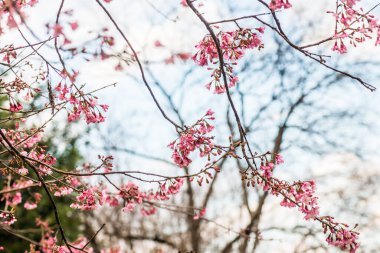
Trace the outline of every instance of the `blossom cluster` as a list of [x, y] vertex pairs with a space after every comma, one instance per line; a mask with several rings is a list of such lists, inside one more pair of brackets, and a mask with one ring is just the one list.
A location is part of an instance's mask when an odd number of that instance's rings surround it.
[[7, 226], [11, 225], [17, 221], [17, 220], [13, 213], [11, 212], [0, 211], [0, 223], [4, 224], [5, 225], [9, 225]]
[[292, 6], [289, 1], [290, 0], [271, 0], [269, 6], [272, 11], [273, 11], [284, 8], [284, 9], [288, 9], [288, 8], [292, 7]]
[[153, 201], [158, 201], [169, 200], [171, 196], [178, 193], [184, 182], [183, 178], [176, 178], [178, 179], [168, 180], [159, 186], [157, 191], [141, 191], [138, 185], [132, 182], [129, 182], [118, 187], [118, 192], [116, 193], [109, 191], [104, 185], [88, 187], [81, 191], [81, 192], [76, 198], [75, 202], [70, 205], [72, 208], [84, 210], [95, 210], [107, 204], [111, 207], [117, 207], [121, 205], [124, 212], [129, 212], [134, 211], [137, 205], [141, 205], [140, 211], [143, 216], [152, 215], [156, 213], [156, 209], [153, 204]]
[[212, 110], [208, 110], [206, 114], [192, 126], [186, 129], [180, 133], [180, 137], [169, 144], [168, 147], [173, 150], [172, 159], [175, 164], [182, 168], [188, 166], [192, 161], [189, 157], [190, 153], [198, 149], [201, 157], [207, 156], [211, 154], [214, 147], [213, 141], [213, 137], [205, 136], [209, 133], [214, 129], [214, 126], [209, 123], [209, 120], [214, 120], [214, 113]]
[[322, 226], [326, 235], [328, 232], [328, 237], [326, 238], [327, 244], [337, 247], [342, 250], [347, 251], [351, 253], [355, 253], [359, 249], [360, 245], [357, 241], [359, 236], [359, 233], [348, 228], [348, 224], [339, 223], [335, 222], [333, 217], [325, 216], [321, 218], [326, 223], [322, 223]]
[[286, 187], [283, 192], [285, 194], [285, 198], [283, 200], [280, 205], [286, 207], [296, 207], [298, 202], [299, 210], [306, 216], [304, 217], [307, 221], [309, 219], [313, 219], [319, 215], [319, 209], [317, 201], [318, 198], [314, 196], [315, 192], [315, 182], [312, 180], [309, 181], [297, 182], [290, 186], [286, 185]]
[[62, 85], [60, 82], [55, 89], [58, 93], [58, 98], [62, 101], [69, 102], [72, 106], [72, 108], [68, 115], [68, 123], [79, 119], [81, 115], [84, 115], [87, 124], [94, 123], [99, 123], [104, 122], [105, 118], [102, 114], [100, 108], [105, 112], [108, 110], [109, 106], [104, 104], [98, 105], [96, 97], [90, 96], [91, 95], [84, 96], [86, 95], [79, 94], [75, 91], [74, 86], [69, 87], [66, 85]]
[[10, 64], [12, 59], [16, 59], [17, 55], [17, 54], [16, 50], [15, 50], [13, 45], [5, 45], [0, 51], [1, 56], [3, 54], [4, 54], [2, 60], [4, 62]]
[[331, 12], [334, 16], [336, 20], [336, 28], [334, 36], [335, 43], [332, 49], [334, 51], [336, 51], [342, 54], [347, 52], [347, 44], [355, 46], [359, 43], [362, 43], [366, 41], [366, 39], [371, 39], [376, 35], [376, 39], [375, 46], [380, 45], [380, 24], [378, 20], [373, 15], [368, 12], [363, 11], [363, 9], [358, 7], [357, 4], [361, 0], [339, 0], [337, 7], [335, 12]]
[[[50, 167], [56, 163], [56, 158], [49, 153], [47, 153], [44, 146], [38, 145], [41, 140], [43, 131], [38, 129], [20, 130], [8, 130], [2, 129], [3, 134], [6, 136], [10, 144], [14, 145], [19, 147], [19, 151], [21, 155], [31, 161], [28, 161], [38, 168], [41, 175], [49, 174], [52, 172]], [[17, 174], [24, 176], [30, 172], [22, 165], [16, 169]]]
[[[220, 49], [223, 56], [224, 63], [223, 70], [225, 72], [229, 88], [230, 87], [234, 87], [239, 79], [233, 73], [233, 69], [232, 65], [235, 65], [237, 60], [241, 59], [244, 55], [246, 50], [256, 48], [261, 49], [263, 46], [259, 35], [251, 29], [244, 28], [229, 32], [220, 31], [217, 35], [220, 45]], [[218, 65], [215, 67], [208, 67], [212, 70], [212, 81], [205, 86], [209, 89], [213, 88], [214, 92], [218, 94], [225, 92], [225, 87], [221, 81], [222, 75], [222, 70], [220, 67], [218, 49], [211, 35], [207, 35], [195, 46], [199, 50], [193, 55], [192, 59], [200, 66]], [[264, 27], [255, 29], [260, 33], [264, 33]]]
[[260, 171], [252, 170], [250, 175], [246, 170], [243, 175], [243, 179], [247, 180], [249, 185], [255, 185], [256, 183], [262, 187], [264, 191], [270, 192], [273, 196], [282, 196], [283, 198], [280, 205], [285, 207], [294, 208], [298, 207], [298, 210], [303, 213], [306, 220], [317, 220], [321, 222], [325, 234], [328, 234], [326, 240], [329, 244], [350, 252], [353, 253], [359, 248], [359, 243], [357, 242], [359, 233], [355, 231], [348, 229], [348, 225], [342, 223], [338, 223], [334, 221], [333, 217], [329, 216], [319, 216], [319, 212], [318, 199], [315, 195], [316, 186], [314, 180], [301, 181], [290, 183], [286, 181], [277, 179], [273, 175], [273, 171], [276, 166], [284, 162], [281, 155], [277, 154], [273, 155], [271, 159], [266, 158], [269, 152], [260, 156], [261, 162]]

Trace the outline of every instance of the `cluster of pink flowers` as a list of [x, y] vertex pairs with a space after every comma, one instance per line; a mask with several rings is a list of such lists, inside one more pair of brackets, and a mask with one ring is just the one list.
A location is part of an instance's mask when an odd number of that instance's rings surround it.
[[18, 129], [14, 130], [10, 129], [6, 130], [7, 129], [2, 129], [2, 131], [7, 137], [9, 142], [13, 145], [19, 145], [24, 149], [32, 149], [37, 147], [37, 145], [41, 140], [43, 136], [43, 131], [41, 130], [32, 129], [26, 130], [20, 130]]
[[37, 192], [32, 194], [31, 198], [24, 203], [24, 208], [28, 210], [31, 210], [37, 208], [38, 203], [41, 201], [42, 197], [43, 196], [39, 193]]
[[292, 6], [289, 2], [289, 0], [271, 0], [270, 5], [269, 3], [269, 7], [272, 11], [284, 8], [285, 9], [292, 7]]
[[278, 165], [283, 163], [284, 161], [281, 155], [279, 154], [275, 154], [274, 157], [274, 161], [271, 161], [267, 160], [265, 155], [261, 157], [261, 163], [260, 168], [263, 172], [262, 176], [267, 179], [269, 180], [271, 179], [273, 174], [273, 170], [275, 167], [275, 165]]
[[0, 54], [4, 54], [3, 58], [2, 60], [10, 65], [11, 59], [16, 59], [17, 55], [17, 53], [14, 49], [14, 46], [12, 45], [6, 45], [1, 49]]
[[[23, 194], [22, 196], [21, 191], [17, 191], [17, 189], [24, 189], [28, 187], [34, 183], [30, 180], [19, 179], [14, 181], [10, 187], [4, 187], [4, 190], [14, 190], [4, 194], [0, 200], [0, 202], [5, 201], [5, 206], [8, 206], [14, 208], [23, 202]], [[35, 209], [42, 198], [41, 194], [37, 192], [33, 193], [29, 192], [29, 197], [23, 206], [26, 210], [30, 210]], [[16, 220], [13, 213], [0, 211], [1, 214], [0, 221], [2, 223], [9, 225], [13, 224]]]
[[22, 202], [22, 197], [20, 192], [16, 192], [14, 193], [8, 193], [4, 194], [2, 199], [1, 200], [5, 199], [6, 201], [6, 205], [8, 205], [14, 207]]
[[[27, 130], [8, 130], [2, 129], [1, 131], [5, 134], [8, 140], [12, 145], [16, 145], [19, 147], [19, 151], [22, 155], [31, 159], [30, 163], [34, 164], [39, 169], [39, 173], [42, 175], [50, 174], [52, 172], [50, 167], [56, 163], [56, 158], [50, 154], [46, 152], [45, 148], [38, 145], [42, 137], [42, 130], [31, 129]], [[24, 167], [22, 166], [16, 170], [21, 175], [26, 175], [30, 172]]]
[[0, 223], [4, 224], [5, 225], [9, 225], [7, 226], [11, 225], [17, 221], [17, 220], [14, 215], [13, 213], [9, 212], [0, 211]]
[[69, 206], [72, 208], [84, 210], [94, 210], [103, 205], [105, 201], [105, 196], [106, 194], [104, 190], [97, 187], [90, 187], [86, 189], [85, 189], [76, 197], [76, 201]]
[[102, 163], [100, 167], [101, 169], [102, 167], [103, 171], [107, 173], [112, 171], [113, 167], [113, 163], [112, 162], [114, 158], [110, 155], [111, 156], [100, 156], [99, 154], [98, 158], [100, 159]]
[[359, 233], [348, 229], [348, 225], [335, 222], [331, 216], [319, 216], [318, 198], [314, 196], [316, 187], [314, 180], [295, 182], [291, 184], [286, 181], [273, 177], [273, 170], [275, 166], [284, 162], [281, 155], [277, 154], [271, 159], [267, 159], [266, 155], [270, 154], [269, 152], [260, 156], [261, 162], [260, 170], [262, 171], [261, 173], [253, 171], [250, 178], [247, 174], [242, 177], [250, 183], [248, 185], [254, 185], [255, 181], [262, 186], [264, 191], [268, 191], [275, 196], [283, 196], [284, 198], [279, 205], [292, 208], [298, 207], [298, 210], [303, 213], [306, 220], [310, 220], [311, 219], [320, 221], [325, 234], [329, 233], [326, 240], [329, 244], [350, 252], [353, 253], [359, 248], [359, 243], [357, 242]]
[[[210, 83], [206, 84], [206, 88], [210, 91], [213, 86], [214, 90], [214, 93], [219, 94], [226, 92], [225, 87], [221, 81], [222, 75], [220, 68], [216, 68], [212, 73], [211, 78], [212, 76], [212, 80]], [[226, 63], [224, 64], [225, 68], [225, 72], [227, 79], [228, 83], [228, 87], [231, 88], [235, 86], [238, 81], [238, 77], [233, 74], [233, 69], [231, 65]]]
[[134, 184], [133, 182], [129, 182], [118, 187], [119, 193], [112, 193], [102, 186], [97, 187], [95, 186], [86, 188], [76, 197], [76, 201], [69, 206], [73, 208], [84, 210], [94, 210], [106, 204], [107, 204], [111, 207], [116, 207], [123, 204], [122, 211], [127, 212], [131, 212], [135, 210], [137, 205], [141, 205], [140, 212], [143, 216], [152, 215], [156, 213], [156, 209], [151, 202], [155, 200], [160, 201], [165, 200], [169, 200], [171, 196], [178, 193], [184, 182], [185, 181], [181, 178], [169, 180], [160, 185], [156, 192], [150, 191], [145, 192], [140, 190], [138, 185]]
[[75, 177], [67, 177], [65, 181], [67, 183], [61, 186], [55, 185], [54, 189], [53, 187], [50, 188], [53, 188], [54, 196], [62, 197], [63, 196], [70, 194], [74, 191], [75, 188], [81, 185], [81, 182]]
[[[223, 67], [227, 78], [229, 87], [234, 87], [238, 81], [237, 77], [233, 73], [232, 65], [236, 64], [236, 61], [243, 57], [246, 50], [256, 48], [261, 49], [263, 45], [258, 34], [252, 31], [252, 29], [240, 29], [232, 32], [218, 32], [217, 37], [220, 43], [220, 48], [222, 52], [225, 63]], [[215, 65], [219, 63], [219, 59], [217, 47], [211, 35], [207, 35], [195, 46], [198, 50], [192, 57], [197, 64], [201, 66], [207, 66], [211, 64]], [[224, 92], [225, 88], [221, 81], [222, 70], [218, 65], [213, 71], [211, 76], [213, 80], [205, 86], [209, 89], [214, 88], [215, 93], [219, 94]], [[260, 33], [264, 33], [264, 27], [255, 29]]]
[[52, 173], [51, 166], [53, 166], [56, 162], [56, 158], [50, 154], [45, 152], [44, 148], [39, 147], [35, 150], [33, 150], [28, 153], [24, 151], [23, 150], [22, 155], [26, 156], [34, 160], [38, 160], [35, 162], [30, 162], [37, 166], [38, 164], [39, 173], [42, 175], [47, 175]]
[[21, 94], [24, 100], [27, 101], [36, 94], [41, 92], [42, 91], [38, 88], [33, 88], [20, 78], [17, 77], [12, 80], [8, 82], [3, 81], [5, 80], [0, 80], [0, 89], [8, 96], [9, 102], [9, 111], [12, 112], [18, 112], [22, 110], [23, 106], [19, 100], [21, 98]]
[[123, 209], [124, 212], [129, 212], [134, 210], [137, 203], [138, 204], [142, 204], [145, 196], [144, 192], [140, 192], [139, 187], [135, 184], [131, 182], [128, 183], [119, 187], [120, 191], [118, 195], [120, 198], [125, 200], [126, 204]]
[[283, 193], [286, 197], [284, 199], [281, 203], [281, 206], [290, 207], [294, 207], [298, 206], [300, 211], [305, 215], [305, 220], [313, 219], [319, 215], [319, 207], [317, 201], [318, 198], [314, 196], [315, 190], [315, 182], [312, 180], [309, 181], [297, 182], [290, 186], [286, 186], [283, 191]]
[[[81, 253], [84, 251], [79, 249], [83, 248], [85, 246], [87, 247], [85, 248], [85, 252], [89, 253], [93, 253], [95, 252], [93, 248], [89, 246], [86, 246], [86, 245], [88, 244], [88, 240], [86, 238], [80, 237], [82, 238], [79, 238], [74, 242], [70, 244], [76, 248], [70, 248], [71, 250], [68, 249], [67, 246], [60, 246], [56, 247], [57, 249], [57, 253], [71, 253], [69, 252], [76, 253]], [[54, 252], [53, 250], [52, 253]], [[47, 251], [46, 253], [48, 253]]]
[[[170, 199], [170, 196], [177, 194], [185, 181], [181, 177], [173, 180], [169, 180], [162, 184], [160, 186], [156, 192], [148, 191], [150, 192], [144, 192], [140, 191], [138, 186], [130, 182], [120, 188], [121, 190], [117, 197], [123, 199], [126, 203], [123, 209], [124, 212], [129, 212], [134, 210], [137, 204], [144, 204], [140, 210], [141, 214], [144, 216], [152, 215], [156, 213], [156, 208], [150, 204], [153, 200], [161, 201]], [[112, 200], [115, 201], [115, 199]]]
[[273, 170], [276, 164], [280, 164], [284, 162], [282, 156], [275, 153], [273, 161], [268, 161], [265, 156], [261, 156], [261, 164], [260, 168], [263, 172], [260, 174], [262, 178], [266, 179], [259, 182], [263, 187], [264, 190], [267, 191], [271, 190], [271, 193], [276, 196], [280, 195], [280, 194], [284, 196], [284, 200], [281, 202], [281, 206], [290, 207], [297, 207], [298, 205], [300, 211], [304, 214], [306, 220], [315, 218], [319, 213], [319, 209], [317, 201], [317, 197], [314, 196], [315, 190], [315, 182], [311, 180], [312, 181], [296, 182], [290, 185], [288, 182], [279, 180], [273, 177]]
[[169, 200], [171, 195], [173, 195], [177, 194], [180, 190], [181, 187], [183, 186], [184, 180], [183, 178], [177, 178], [173, 180], [170, 180], [160, 185], [160, 186], [154, 197], [155, 200]]
[[268, 179], [270, 179], [272, 176], [274, 166], [275, 167], [274, 163], [270, 162], [265, 162], [267, 163], [262, 163], [260, 167], [260, 168], [263, 172], [263, 176]]
[[332, 221], [333, 217], [328, 217], [325, 219], [329, 219], [330, 223], [330, 224], [334, 225], [334, 229], [326, 225], [324, 225], [325, 232], [326, 234], [329, 230], [329, 234], [326, 240], [330, 245], [337, 247], [342, 250], [347, 251], [351, 253], [355, 253], [356, 251], [360, 246], [361, 245], [357, 242], [359, 234], [359, 233], [356, 232], [345, 228], [349, 227], [345, 224], [338, 224]]
[[40, 242], [41, 246], [41, 248], [42, 252], [47, 253], [52, 253], [54, 252], [54, 248], [56, 248], [57, 239], [49, 233], [45, 233], [43, 237]]
[[59, 93], [58, 98], [62, 101], [68, 101], [73, 107], [71, 111], [68, 115], [68, 121], [69, 123], [73, 121], [78, 120], [83, 113], [87, 124], [104, 122], [105, 118], [100, 111], [99, 107], [105, 112], [108, 110], [109, 106], [104, 104], [98, 105], [95, 97], [86, 96], [82, 95], [76, 95], [75, 91], [71, 91], [67, 85], [62, 86], [60, 82], [55, 89]]
[[192, 126], [186, 129], [180, 133], [180, 137], [172, 142], [168, 145], [173, 151], [172, 158], [175, 164], [182, 168], [188, 166], [192, 161], [189, 157], [190, 153], [197, 149], [199, 150], [201, 158], [202, 157], [209, 155], [213, 149], [214, 145], [212, 139], [214, 138], [205, 135], [209, 133], [215, 128], [207, 121], [214, 120], [214, 113], [212, 110], [208, 110], [206, 114]]
[[16, 103], [10, 102], [10, 108], [9, 108], [11, 112], [18, 112], [22, 110], [23, 108], [22, 104], [19, 102], [14, 102]]
[[335, 41], [332, 51], [336, 51], [342, 54], [347, 52], [347, 44], [350, 44], [354, 46], [365, 41], [367, 39], [371, 39], [375, 34], [376, 38], [375, 46], [380, 45], [380, 24], [376, 18], [372, 15], [367, 12], [364, 12], [363, 9], [356, 6], [359, 0], [340, 0], [337, 7], [336, 12], [331, 12], [334, 16], [336, 20], [336, 28], [334, 37]]

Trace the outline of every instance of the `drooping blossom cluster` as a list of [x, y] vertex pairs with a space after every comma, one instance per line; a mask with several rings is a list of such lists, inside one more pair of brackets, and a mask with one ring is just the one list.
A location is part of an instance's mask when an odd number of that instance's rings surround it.
[[173, 151], [172, 158], [173, 162], [182, 168], [188, 166], [192, 161], [189, 157], [190, 153], [198, 149], [201, 157], [209, 156], [211, 154], [214, 147], [213, 141], [213, 137], [205, 136], [209, 133], [214, 129], [214, 126], [209, 123], [209, 120], [214, 120], [214, 113], [212, 110], [208, 110], [206, 114], [192, 126], [184, 130], [180, 133], [180, 137], [172, 142], [168, 145]]
[[90, 187], [85, 189], [76, 197], [76, 201], [69, 206], [72, 208], [84, 210], [94, 210], [101, 206], [105, 203], [105, 190], [98, 187]]
[[298, 206], [294, 203], [298, 203], [299, 209], [305, 216], [305, 220], [312, 219], [319, 215], [319, 209], [317, 201], [318, 198], [314, 196], [315, 192], [315, 183], [312, 179], [311, 181], [296, 182], [290, 186], [285, 186], [284, 194], [286, 194], [286, 196], [281, 203], [281, 206], [288, 207], [294, 207]]
[[347, 45], [349, 44], [355, 46], [359, 43], [362, 43], [375, 37], [376, 38], [375, 46], [380, 45], [380, 24], [377, 18], [373, 15], [365, 11], [361, 8], [356, 5], [361, 1], [359, 0], [339, 0], [337, 7], [335, 12], [331, 12], [336, 20], [336, 28], [334, 37], [335, 41], [332, 51], [336, 51], [342, 54], [347, 52]]
[[[221, 52], [223, 56], [224, 62], [223, 70], [226, 74], [227, 82], [229, 87], [234, 87], [238, 80], [237, 76], [233, 74], [233, 65], [237, 63], [235, 62], [244, 56], [246, 50], [256, 48], [260, 49], [264, 46], [259, 35], [251, 29], [244, 28], [229, 32], [220, 31], [217, 35], [220, 45]], [[223, 82], [221, 81], [222, 77], [222, 70], [220, 67], [218, 51], [217, 47], [211, 35], [207, 35], [195, 46], [198, 50], [192, 57], [197, 64], [201, 66], [205, 66], [214, 65], [214, 67], [208, 67], [208, 69], [212, 70], [212, 81], [205, 86], [209, 89], [213, 89], [216, 94], [224, 93], [225, 89]], [[255, 29], [260, 33], [264, 33], [264, 27]]]
[[109, 106], [104, 104], [98, 105], [96, 97], [90, 96], [88, 95], [86, 96], [78, 94], [74, 89], [74, 84], [70, 87], [63, 85], [60, 82], [55, 89], [58, 93], [58, 97], [60, 101], [64, 101], [69, 102], [72, 106], [72, 108], [68, 115], [68, 123], [79, 119], [81, 115], [84, 115], [87, 124], [94, 123], [99, 123], [104, 122], [105, 118], [102, 113], [99, 107], [105, 112], [108, 110]]
[[284, 9], [288, 9], [288, 8], [292, 7], [292, 6], [289, 1], [290, 0], [271, 0], [269, 4], [269, 8], [273, 11], [278, 10], [284, 8]]
[[[213, 70], [211, 77], [212, 77], [212, 81], [207, 84], [206, 83], [206, 88], [210, 91], [213, 86], [214, 90], [214, 93], [219, 94], [224, 93], [226, 90], [222, 80], [221, 81], [222, 76], [222, 72], [221, 72], [220, 68], [217, 68]], [[224, 64], [225, 68], [225, 72], [228, 82], [228, 87], [230, 88], [235, 87], [235, 86], [238, 81], [238, 77], [233, 74], [233, 70], [232, 65], [226, 63]]]
[[355, 253], [359, 249], [360, 245], [357, 241], [359, 237], [359, 233], [350, 228], [347, 224], [335, 222], [333, 217], [325, 216], [320, 218], [323, 220], [322, 226], [325, 234], [328, 234], [326, 240], [328, 244], [337, 247], [343, 251], [347, 251], [351, 253]]
[[16, 59], [17, 55], [17, 51], [15, 50], [13, 45], [6, 45], [0, 50], [0, 54], [2, 57], [2, 61], [6, 63], [10, 64], [12, 59]]
[[294, 208], [298, 207], [298, 210], [303, 213], [306, 220], [317, 220], [321, 222], [324, 233], [328, 235], [326, 240], [329, 244], [350, 252], [353, 253], [359, 248], [359, 243], [357, 242], [359, 233], [348, 229], [348, 225], [342, 223], [338, 223], [334, 221], [333, 217], [329, 216], [319, 216], [319, 212], [318, 199], [315, 195], [316, 186], [313, 180], [295, 182], [291, 183], [277, 178], [273, 176], [273, 171], [276, 166], [284, 162], [282, 156], [278, 154], [273, 154], [270, 160], [266, 157], [271, 153], [268, 152], [256, 158], [260, 158], [261, 162], [260, 171], [253, 169], [242, 172], [242, 178], [247, 181], [247, 186], [259, 185], [266, 191], [275, 196], [284, 197], [280, 204], [280, 205], [285, 207]]

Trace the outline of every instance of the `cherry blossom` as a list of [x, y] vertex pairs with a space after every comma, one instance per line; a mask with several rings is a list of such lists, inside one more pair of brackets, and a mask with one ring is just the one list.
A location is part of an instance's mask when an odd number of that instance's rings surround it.
[[282, 9], [282, 8], [286, 9], [292, 7], [292, 6], [289, 1], [290, 0], [271, 0], [269, 5], [270, 9], [274, 11], [275, 10]]
[[192, 126], [186, 129], [180, 133], [180, 137], [176, 140], [172, 142], [168, 145], [173, 151], [172, 158], [174, 163], [176, 163], [179, 167], [183, 168], [188, 166], [192, 161], [189, 157], [190, 153], [198, 149], [199, 151], [200, 157], [208, 156], [212, 151], [214, 147], [213, 140], [212, 142], [213, 137], [205, 136], [209, 133], [215, 128], [207, 121], [214, 120], [214, 113], [212, 110], [208, 110], [206, 114]]
[[[223, 70], [228, 80], [228, 87], [231, 88], [235, 86], [239, 78], [234, 74], [232, 65], [235, 65], [237, 60], [238, 60], [244, 56], [246, 50], [257, 48], [260, 50], [263, 46], [259, 35], [254, 32], [250, 29], [241, 29], [231, 32], [219, 32], [217, 35], [224, 60]], [[214, 69], [211, 76], [213, 80], [205, 86], [210, 90], [213, 88], [215, 94], [220, 94], [225, 92], [225, 88], [222, 79], [222, 70], [219, 64], [219, 57], [217, 48], [211, 35], [206, 35], [195, 47], [199, 50], [193, 56], [192, 58], [198, 65], [203, 66], [214, 65], [218, 64], [219, 66]], [[260, 33], [264, 33], [264, 28], [260, 27], [255, 29]]]
[[376, 36], [375, 46], [379, 45], [380, 38], [379, 37], [380, 24], [378, 20], [373, 15], [368, 12], [365, 12], [361, 7], [357, 6], [360, 0], [338, 0], [336, 11], [330, 13], [335, 17], [336, 23], [336, 27], [334, 37], [335, 42], [334, 43], [332, 50], [343, 54], [347, 52], [347, 45], [352, 45], [356, 47], [357, 44], [365, 42], [367, 40], [372, 39], [372, 37]]

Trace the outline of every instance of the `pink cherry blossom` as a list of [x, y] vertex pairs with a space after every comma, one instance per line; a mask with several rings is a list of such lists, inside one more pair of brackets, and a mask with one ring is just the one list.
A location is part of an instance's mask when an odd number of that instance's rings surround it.
[[285, 9], [292, 7], [292, 6], [289, 2], [289, 0], [271, 0], [270, 4], [269, 5], [269, 6], [272, 11], [284, 8]]
[[191, 127], [187, 129], [180, 133], [180, 137], [176, 140], [172, 142], [168, 145], [173, 151], [172, 158], [175, 164], [182, 168], [188, 166], [192, 161], [189, 157], [190, 153], [198, 149], [201, 157], [203, 157], [210, 154], [214, 146], [213, 141], [212, 142], [213, 137], [205, 136], [209, 133], [215, 128], [207, 120], [214, 120], [214, 114], [212, 110], [208, 110], [206, 114]]
[[[212, 81], [207, 84], [206, 88], [210, 90], [213, 89], [215, 94], [220, 94], [225, 92], [226, 88], [224, 85], [224, 78], [222, 75], [222, 71], [226, 75], [228, 88], [232, 88], [236, 85], [238, 78], [234, 73], [232, 65], [236, 64], [235, 62], [244, 56], [246, 50], [256, 48], [261, 49], [263, 45], [259, 36], [250, 29], [241, 29], [231, 32], [219, 32], [217, 35], [220, 42], [220, 48], [221, 48], [224, 60], [223, 70], [220, 68], [218, 51], [214, 41], [211, 35], [206, 35], [195, 47], [199, 50], [193, 55], [192, 59], [200, 66], [215, 65], [219, 65], [215, 68], [208, 68], [213, 70], [211, 75]], [[256, 29], [261, 33], [264, 33], [264, 29], [261, 27]]]

